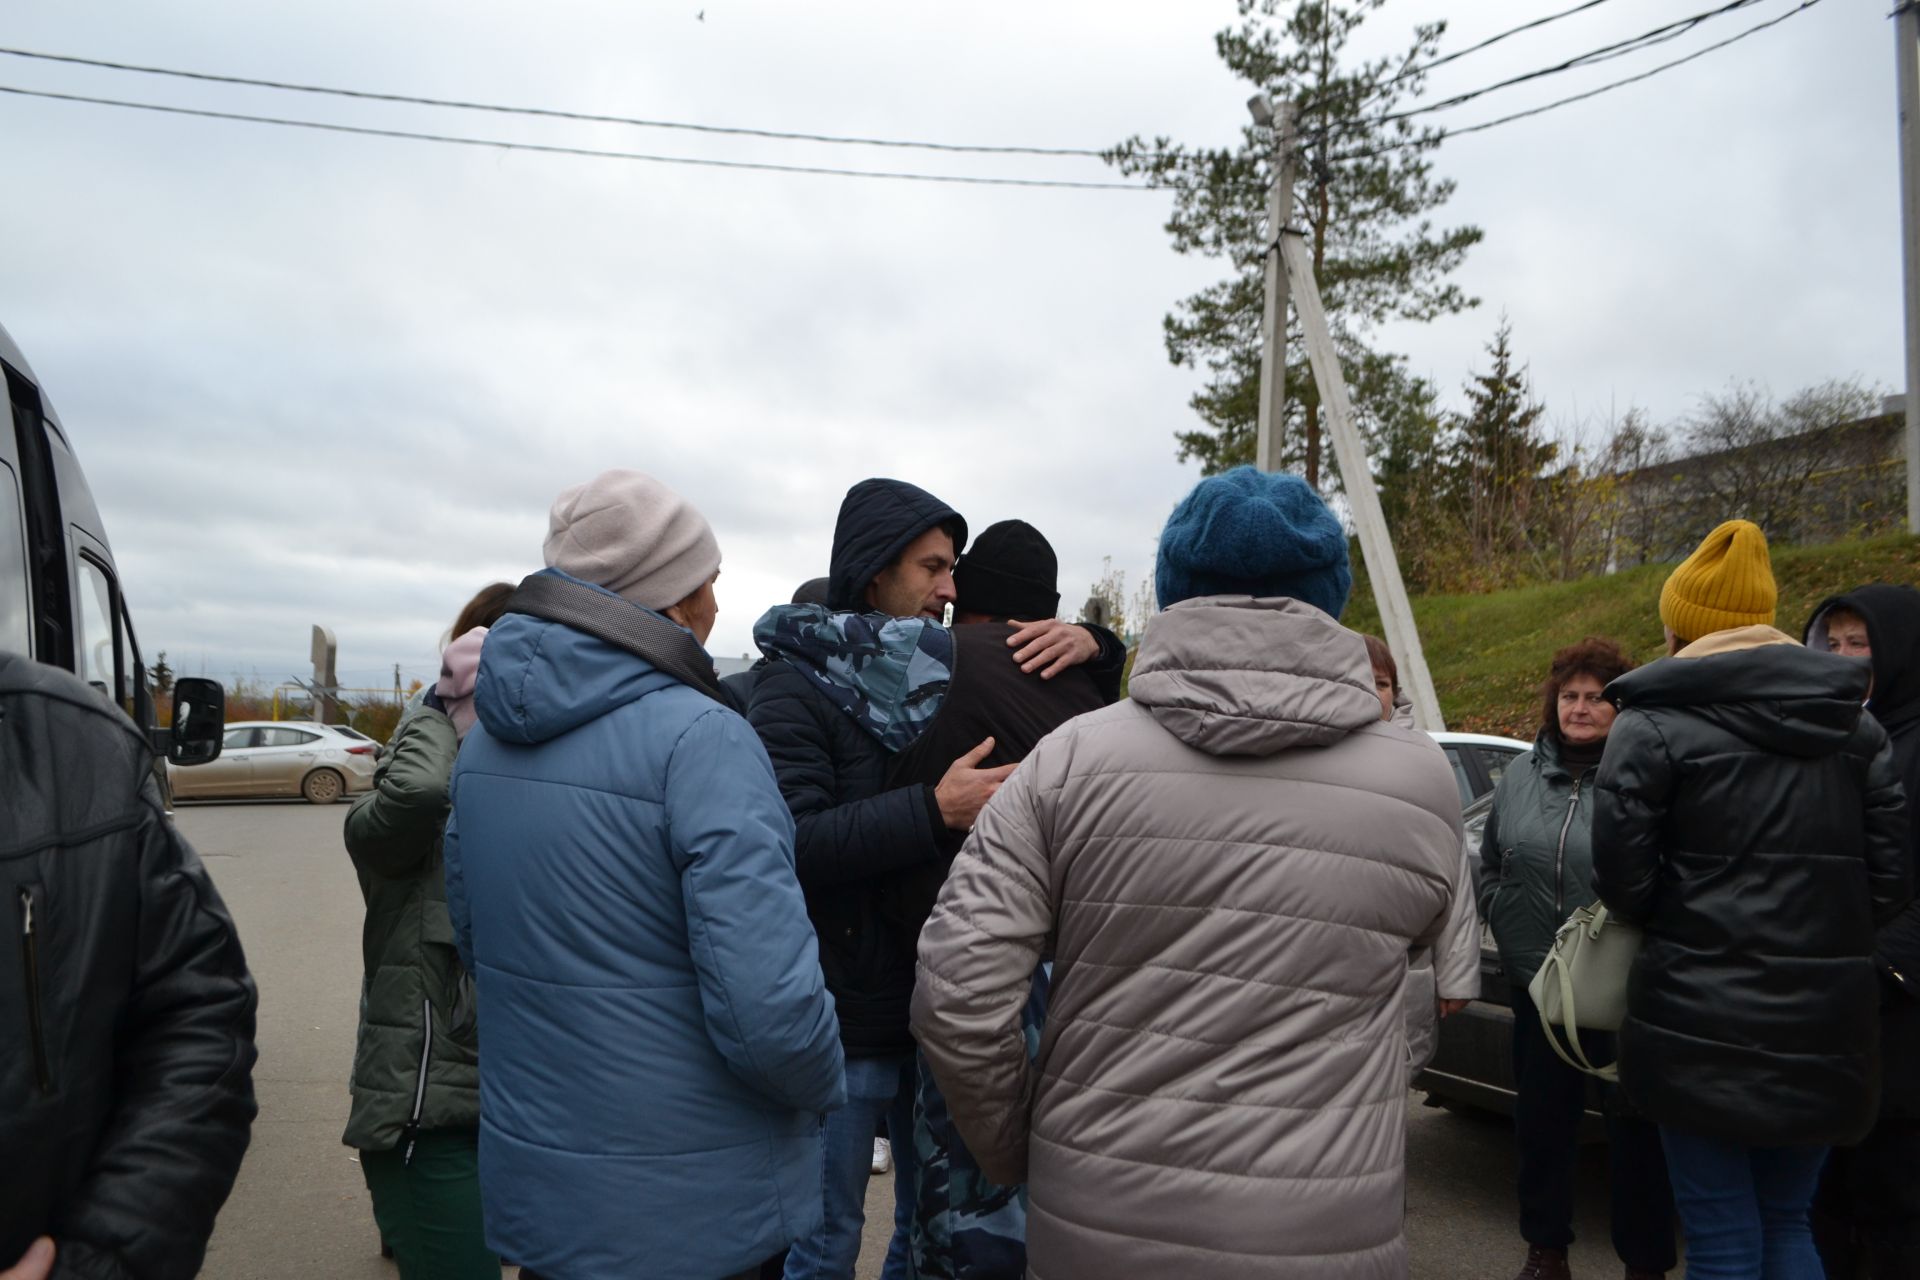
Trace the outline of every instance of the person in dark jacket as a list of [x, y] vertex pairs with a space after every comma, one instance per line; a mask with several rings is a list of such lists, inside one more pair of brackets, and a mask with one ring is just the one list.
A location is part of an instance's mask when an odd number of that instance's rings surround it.
[[[1481, 844], [1480, 907], [1494, 937], [1510, 987], [1520, 1230], [1529, 1250], [1518, 1280], [1566, 1280], [1573, 1233], [1575, 1160], [1588, 1077], [1562, 1061], [1548, 1042], [1528, 989], [1560, 927], [1573, 911], [1592, 903], [1594, 780], [1616, 715], [1602, 694], [1608, 685], [1634, 668], [1630, 659], [1610, 640], [1590, 638], [1554, 653], [1543, 690], [1542, 722], [1533, 749], [1509, 764], [1497, 786]], [[1657, 1128], [1629, 1112], [1606, 1090], [1612, 1242], [1630, 1280], [1662, 1275], [1676, 1265], [1672, 1198]], [[1616, 1058], [1611, 1036], [1584, 1032], [1581, 1042], [1591, 1061], [1608, 1062]]]
[[1869, 677], [1867, 662], [1811, 652], [1772, 627], [1775, 592], [1764, 535], [1748, 521], [1730, 521], [1716, 529], [1665, 583], [1659, 609], [1673, 656], [1618, 678], [1606, 691], [1619, 710], [1598, 775], [1594, 829], [1594, 885], [1612, 915], [1645, 931], [1629, 982], [1627, 1016], [1619, 1036], [1621, 1087], [1637, 1109], [1659, 1124], [1687, 1241], [1689, 1277], [1773, 1277], [1814, 1280], [1822, 1273], [1808, 1227], [1809, 1206], [1828, 1146], [1860, 1141], [1876, 1116], [1879, 982], [1872, 957], [1873, 932], [1909, 901], [1904, 804], [1885, 732], [1862, 708]]
[[7, 1051], [0, 1054], [0, 1266], [67, 1280], [187, 1280], [198, 1273], [217, 1214], [232, 1189], [257, 1111], [252, 1085], [256, 994], [232, 920], [198, 858], [164, 813], [147, 742], [123, 713], [77, 677], [20, 656], [0, 652], [0, 869], [13, 944], [0, 948], [0, 1026], [7, 1028]]
[[[1045, 736], [1074, 718], [1116, 701], [1121, 662], [1096, 661], [1041, 680], [1005, 659], [1024, 619], [1053, 617], [1059, 607], [1057, 557], [1046, 537], [1025, 521], [1007, 520], [986, 528], [956, 566], [952, 678], [939, 710], [914, 742], [896, 756], [890, 780], [904, 786], [935, 784], [947, 762], [987, 739], [994, 747], [981, 763], [989, 767], [1018, 764]], [[1022, 1188], [994, 1185], [966, 1148], [923, 1055], [916, 1050], [913, 1154], [917, 1164], [916, 1203], [910, 1242], [914, 1276], [927, 1280], [1019, 1280], [1026, 1272], [1026, 1213]], [[949, 856], [923, 869], [910, 893], [910, 916], [925, 924], [961, 841], [954, 838]], [[1048, 991], [1045, 971], [1036, 974], [1024, 1029], [1036, 1049]], [[1119, 641], [1097, 626], [1091, 629], [1104, 650]]]
[[[935, 783], [891, 787], [891, 758], [931, 716], [926, 699], [874, 701], [846, 696], [848, 686], [817, 662], [799, 661], [771, 641], [830, 646], [859, 632], [863, 646], [883, 645], [903, 630], [886, 626], [888, 618], [939, 621], [956, 598], [952, 572], [968, 533], [960, 514], [922, 489], [896, 480], [869, 479], [849, 489], [837, 518], [829, 575], [828, 610], [857, 613], [852, 623], [799, 618], [776, 608], [755, 630], [770, 659], [753, 690], [749, 718], [765, 744], [797, 827], [796, 860], [847, 1056], [848, 1106], [829, 1117], [825, 1131], [825, 1221], [816, 1233], [795, 1243], [786, 1272], [790, 1280], [850, 1279], [858, 1257], [876, 1125], [884, 1119], [893, 1140], [895, 1223], [883, 1275], [888, 1280], [906, 1277], [916, 1184], [910, 1146], [913, 1042], [907, 1026], [919, 924], [903, 896], [920, 872], [944, 859], [1011, 768], [981, 768], [993, 744], [983, 742], [946, 764]], [[1055, 673], [1110, 653], [1088, 630], [1047, 618], [1021, 630], [1012, 661], [1032, 673]], [[928, 635], [917, 666], [903, 657], [899, 680], [911, 681], [951, 643]], [[861, 646], [837, 655], [845, 663], [868, 662], [870, 649]]]
[[[1833, 1150], [1815, 1200], [1814, 1233], [1831, 1280], [1853, 1280], [1863, 1274], [1879, 1280], [1910, 1275], [1920, 1254], [1920, 901], [1915, 901], [1876, 934], [1874, 956], [1880, 976], [1881, 1107], [1873, 1129], [1858, 1145]], [[1920, 885], [1920, 693], [1920, 589], [1876, 583], [1824, 602], [1815, 610], [1805, 632], [1807, 648], [1869, 659], [1872, 673], [1867, 709], [1888, 733], [1896, 772], [1904, 788], [1908, 821], [1907, 868]]]
[[821, 1117], [844, 1103], [842, 1052], [792, 860], [792, 823], [765, 752], [745, 721], [725, 705], [703, 642], [714, 624], [720, 552], [706, 520], [679, 496], [641, 472], [612, 471], [561, 495], [551, 512], [545, 571], [524, 581], [485, 643], [475, 695], [478, 722], [460, 749], [444, 843], [448, 906], [462, 962], [474, 976], [485, 1033], [480, 1116], [481, 1185], [488, 1245], [543, 1280], [746, 1277], [821, 1219]]
[[497, 1280], [500, 1258], [485, 1246], [478, 1167], [478, 1043], [471, 978], [458, 960], [447, 910], [441, 843], [458, 743], [474, 723], [473, 693], [487, 626], [496, 621], [508, 597], [489, 587], [482, 622], [456, 637], [442, 655], [442, 672], [421, 707], [400, 721], [377, 772], [374, 789], [354, 803], [343, 834], [365, 902], [361, 1012], [350, 1088], [353, 1104], [343, 1142], [357, 1149], [381, 1234], [405, 1280]]
[[[750, 705], [752, 692], [769, 660], [763, 656], [747, 670], [721, 677], [721, 684], [728, 703], [735, 710], [745, 717]], [[825, 606], [827, 579], [823, 577], [808, 580], [797, 587], [790, 600], [791, 604]]]

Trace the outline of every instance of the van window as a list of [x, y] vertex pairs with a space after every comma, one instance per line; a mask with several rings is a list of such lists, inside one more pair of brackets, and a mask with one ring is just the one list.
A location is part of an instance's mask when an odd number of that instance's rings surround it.
[[0, 650], [25, 655], [31, 654], [31, 606], [20, 494], [17, 478], [9, 467], [0, 462]]
[[76, 655], [77, 675], [112, 701], [118, 701], [119, 684], [115, 656], [115, 637], [112, 623], [113, 611], [112, 581], [106, 570], [87, 555], [75, 557], [80, 579], [80, 630]]

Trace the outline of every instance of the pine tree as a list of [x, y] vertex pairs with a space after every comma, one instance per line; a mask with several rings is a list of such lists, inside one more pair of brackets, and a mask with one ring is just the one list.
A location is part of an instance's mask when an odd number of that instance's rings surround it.
[[[1318, 282], [1363, 431], [1376, 437], [1383, 421], [1416, 393], [1399, 356], [1372, 347], [1373, 332], [1389, 319], [1427, 320], [1477, 305], [1446, 279], [1483, 235], [1476, 226], [1435, 230], [1426, 217], [1453, 195], [1454, 182], [1433, 178], [1431, 154], [1441, 141], [1440, 131], [1385, 118], [1423, 85], [1419, 67], [1435, 57], [1445, 23], [1419, 25], [1404, 56], [1368, 61], [1347, 54], [1353, 32], [1386, 1], [1239, 0], [1240, 24], [1217, 33], [1216, 49], [1231, 72], [1278, 100], [1294, 102], [1299, 132], [1295, 171], [1304, 176], [1290, 219], [1307, 237]], [[1264, 264], [1268, 242], [1263, 225], [1272, 154], [1268, 131], [1247, 125], [1236, 149], [1188, 148], [1162, 136], [1149, 143], [1136, 136], [1107, 153], [1110, 164], [1175, 193], [1175, 209], [1166, 227], [1177, 252], [1229, 259], [1234, 274], [1182, 302], [1163, 322], [1168, 355], [1175, 365], [1206, 368], [1209, 382], [1190, 402], [1206, 425], [1178, 434], [1180, 459], [1197, 458], [1209, 474], [1252, 460], [1257, 423]], [[1288, 411], [1284, 428], [1287, 458], [1318, 486], [1323, 466], [1321, 407], [1302, 349], [1293, 341], [1286, 374]]]
[[1457, 419], [1453, 435], [1451, 477], [1454, 504], [1462, 515], [1475, 562], [1492, 568], [1512, 570], [1515, 558], [1529, 546], [1529, 524], [1542, 473], [1557, 456], [1557, 446], [1543, 436], [1544, 407], [1533, 399], [1527, 370], [1514, 364], [1510, 324], [1504, 315], [1487, 350], [1493, 365], [1487, 372], [1474, 374], [1465, 387], [1469, 410]]

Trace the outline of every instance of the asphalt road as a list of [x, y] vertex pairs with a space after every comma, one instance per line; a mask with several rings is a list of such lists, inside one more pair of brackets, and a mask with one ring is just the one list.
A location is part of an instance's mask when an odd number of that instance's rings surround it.
[[[348, 1109], [347, 1088], [358, 1001], [360, 899], [339, 835], [347, 805], [311, 806], [297, 801], [180, 806], [178, 825], [199, 850], [237, 922], [260, 992], [259, 1063], [254, 1076], [261, 1109], [246, 1162], [211, 1243], [203, 1276], [220, 1280], [396, 1280], [397, 1271], [382, 1259], [356, 1155], [339, 1142]], [[1515, 1225], [1511, 1139], [1507, 1125], [1424, 1107], [1412, 1098], [1409, 1110], [1409, 1232], [1416, 1280], [1502, 1280], [1517, 1270], [1522, 1254]], [[1619, 1274], [1606, 1242], [1604, 1162], [1599, 1149], [1583, 1152], [1574, 1271], [1589, 1276]], [[889, 1179], [875, 1178], [869, 1198], [869, 1229], [858, 1275], [877, 1278], [890, 1208]]]

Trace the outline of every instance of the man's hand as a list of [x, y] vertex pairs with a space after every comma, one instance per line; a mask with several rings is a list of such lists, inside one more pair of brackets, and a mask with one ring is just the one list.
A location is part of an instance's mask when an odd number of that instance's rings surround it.
[[994, 748], [994, 739], [990, 736], [975, 748], [956, 760], [947, 771], [934, 791], [943, 822], [952, 831], [970, 831], [978, 814], [1017, 766], [1009, 765], [984, 770], [976, 767]]
[[51, 1238], [43, 1236], [35, 1240], [14, 1266], [0, 1272], [0, 1280], [45, 1280], [50, 1275], [55, 1257], [55, 1247]]
[[1014, 659], [1027, 674], [1038, 673], [1042, 679], [1048, 679], [1075, 666], [1088, 662], [1100, 653], [1100, 644], [1086, 628], [1056, 618], [1039, 622], [1013, 624], [1018, 628], [1006, 643], [1015, 650]]
[[1471, 1001], [1464, 999], [1443, 999], [1438, 1000], [1438, 1013], [1440, 1018], [1444, 1019], [1465, 1009]]

